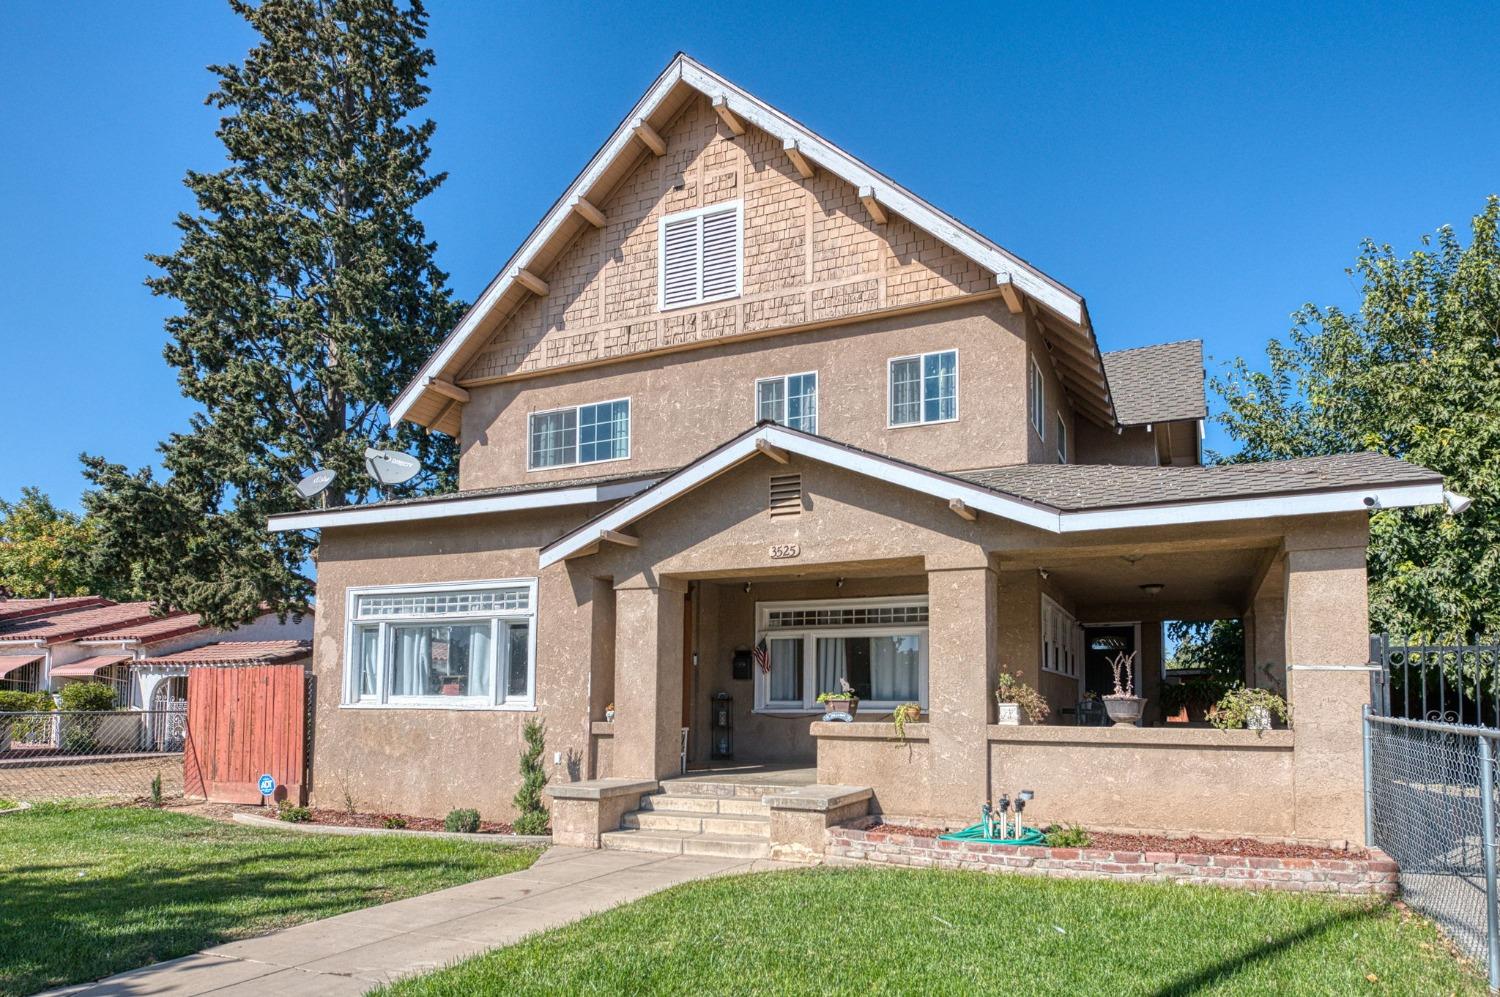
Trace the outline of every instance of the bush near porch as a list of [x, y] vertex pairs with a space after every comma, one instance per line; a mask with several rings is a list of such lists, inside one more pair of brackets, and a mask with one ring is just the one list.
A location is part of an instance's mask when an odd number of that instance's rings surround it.
[[209, 946], [528, 867], [539, 852], [483, 842], [385, 836], [331, 837], [258, 830], [171, 812], [128, 807], [39, 804], [28, 811], [0, 818], [0, 995], [30, 994], [43, 988], [84, 981], [187, 954]]
[[1002, 994], [1353, 993], [1486, 994], [1484, 980], [1451, 956], [1434, 927], [1379, 900], [1328, 898], [1165, 885], [995, 877], [966, 872], [826, 868], [716, 879], [684, 885], [419, 978], [403, 981], [377, 992], [388, 997], [442, 997], [475, 994], [639, 993], [670, 994], [979, 993]]

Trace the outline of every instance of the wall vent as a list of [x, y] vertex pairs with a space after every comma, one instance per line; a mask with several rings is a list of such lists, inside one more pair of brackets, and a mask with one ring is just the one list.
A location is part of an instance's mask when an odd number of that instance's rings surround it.
[[802, 509], [801, 473], [771, 475], [769, 489], [769, 509], [771, 517], [798, 515]]

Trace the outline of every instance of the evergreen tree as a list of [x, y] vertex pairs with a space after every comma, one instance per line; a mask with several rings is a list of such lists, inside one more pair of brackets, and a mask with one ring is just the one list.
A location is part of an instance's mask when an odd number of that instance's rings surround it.
[[549, 815], [542, 797], [542, 791], [548, 781], [542, 759], [544, 748], [544, 726], [542, 722], [532, 719], [526, 722], [522, 732], [527, 746], [523, 749], [520, 759], [521, 786], [512, 800], [519, 813], [514, 826], [516, 834], [537, 835], [549, 833]]
[[1500, 634], [1500, 391], [1500, 199], [1492, 195], [1472, 224], [1472, 241], [1465, 247], [1447, 226], [1407, 258], [1367, 241], [1351, 274], [1362, 280], [1363, 301], [1357, 313], [1308, 305], [1295, 314], [1290, 339], [1268, 344], [1268, 372], [1253, 371], [1240, 359], [1213, 385], [1229, 404], [1222, 422], [1242, 449], [1229, 460], [1262, 460], [1370, 450], [1404, 458], [1444, 474], [1449, 489], [1474, 498], [1472, 507], [1456, 518], [1435, 507], [1379, 511], [1372, 518], [1369, 558], [1371, 627], [1406, 637], [1452, 641]]
[[219, 83], [206, 102], [224, 112], [218, 131], [230, 165], [216, 172], [186, 174], [198, 210], [178, 216], [180, 243], [173, 253], [147, 257], [161, 271], [146, 282], [154, 293], [178, 300], [182, 310], [167, 320], [166, 360], [177, 369], [181, 391], [201, 406], [186, 432], [171, 435], [160, 447], [163, 478], [85, 455], [85, 474], [97, 488], [84, 501], [99, 522], [101, 547], [116, 564], [133, 564], [148, 595], [163, 605], [191, 610], [222, 626], [251, 618], [268, 606], [283, 613], [305, 611], [314, 588], [307, 567], [315, 549], [312, 537], [266, 533], [267, 515], [306, 507], [292, 486], [314, 467], [337, 471], [329, 505], [362, 498], [372, 486], [362, 471], [363, 450], [371, 445], [410, 451], [429, 469], [405, 491], [451, 487], [454, 459], [453, 442], [406, 426], [389, 427], [385, 406], [406, 384], [460, 314], [414, 209], [445, 177], [425, 171], [434, 122], [409, 119], [425, 102], [432, 51], [421, 46], [428, 18], [419, 0], [229, 0], [261, 37], [242, 64], [210, 67]]

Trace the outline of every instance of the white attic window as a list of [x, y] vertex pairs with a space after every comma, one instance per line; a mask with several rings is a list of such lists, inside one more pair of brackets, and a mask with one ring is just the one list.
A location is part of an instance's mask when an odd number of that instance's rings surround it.
[[742, 202], [736, 201], [662, 217], [659, 227], [659, 309], [665, 310], [736, 297], [740, 295], [743, 251]]

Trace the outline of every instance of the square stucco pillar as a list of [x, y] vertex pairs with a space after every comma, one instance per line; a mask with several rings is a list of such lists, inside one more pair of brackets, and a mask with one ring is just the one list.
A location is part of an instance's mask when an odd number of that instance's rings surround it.
[[615, 713], [612, 776], [633, 779], [654, 779], [678, 773], [682, 722], [683, 613], [686, 585], [669, 579], [635, 577], [615, 585]]
[[987, 564], [935, 564], [931, 558], [928, 562], [929, 608], [929, 653], [928, 690], [929, 706], [930, 798], [940, 802], [944, 817], [971, 818], [989, 795], [989, 765], [988, 726], [997, 671], [998, 584], [995, 571]]
[[1295, 547], [1290, 536], [1286, 558], [1285, 632], [1288, 694], [1294, 729], [1295, 818], [1298, 837], [1364, 842], [1363, 801], [1362, 708], [1369, 702], [1368, 631], [1365, 546]]

